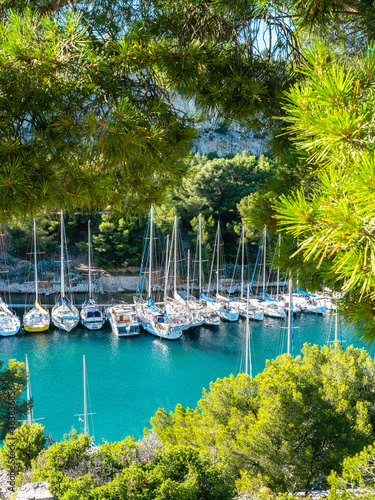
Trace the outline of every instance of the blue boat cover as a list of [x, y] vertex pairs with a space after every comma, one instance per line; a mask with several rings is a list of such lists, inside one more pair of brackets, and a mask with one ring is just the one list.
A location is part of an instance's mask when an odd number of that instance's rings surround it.
[[315, 295], [301, 290], [299, 287], [300, 286], [297, 286], [297, 290], [296, 290], [298, 294], [305, 296], [308, 296], [315, 297]]
[[166, 318], [170, 318], [166, 311], [165, 310], [163, 316]]
[[269, 297], [265, 291], [264, 289], [263, 292], [262, 296], [265, 300], [272, 301], [277, 301], [279, 300]]
[[210, 302], [216, 302], [215, 300], [211, 298], [204, 295], [205, 294], [200, 293], [199, 296], [200, 299]]
[[149, 297], [148, 300], [148, 305], [153, 311], [158, 312], [159, 312], [159, 309], [154, 306], [156, 305], [154, 305], [151, 297]]

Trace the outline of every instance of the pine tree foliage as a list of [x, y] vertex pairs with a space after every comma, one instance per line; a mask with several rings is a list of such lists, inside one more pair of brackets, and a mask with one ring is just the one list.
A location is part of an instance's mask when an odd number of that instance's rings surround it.
[[375, 55], [374, 46], [370, 45], [357, 57], [349, 59], [345, 56], [336, 55], [318, 43], [306, 55], [307, 63], [302, 70], [306, 80], [303, 84], [296, 85], [288, 94], [288, 102], [285, 108], [291, 123], [290, 128], [295, 137], [295, 144], [309, 162], [317, 169], [315, 186], [309, 191], [301, 189], [288, 196], [284, 195], [274, 206], [278, 213], [277, 218], [284, 231], [299, 240], [299, 249], [306, 261], [314, 261], [318, 270], [329, 258], [333, 286], [345, 292], [341, 305], [348, 318], [354, 320], [359, 334], [368, 340], [372, 340], [375, 335], [375, 250], [373, 205], [375, 197], [374, 181], [375, 163], [373, 134], [374, 130], [374, 101]]
[[188, 150], [193, 133], [184, 116], [175, 112], [162, 89], [153, 81], [151, 68], [147, 69], [142, 59], [142, 48], [136, 39], [128, 37], [120, 42], [105, 41], [100, 43], [90, 35], [90, 30], [78, 15], [69, 13], [53, 17], [34, 14], [26, 10], [21, 15], [10, 11], [0, 26], [0, 215], [34, 213], [43, 208], [68, 208], [90, 206], [100, 208], [125, 200], [131, 205], [140, 205], [144, 200], [157, 199], [161, 191], [173, 181], [183, 170], [178, 161]]
[[25, 368], [25, 364], [17, 361], [13, 359], [8, 361], [7, 366], [3, 366], [4, 362], [0, 360], [0, 439], [3, 440], [8, 432], [10, 432], [20, 425], [21, 421], [25, 418], [27, 412], [28, 404], [22, 396], [27, 383], [27, 378]]
[[275, 492], [287, 492], [308, 491], [317, 480], [323, 481], [333, 470], [339, 471], [345, 457], [355, 453], [374, 441], [375, 418], [374, 363], [364, 349], [324, 347], [305, 345], [301, 355], [293, 359], [288, 355], [283, 355], [267, 363], [265, 370], [254, 378], [241, 374], [212, 382], [194, 410], [177, 405], [175, 412], [168, 412], [161, 408], [151, 420], [152, 427], [158, 438], [167, 448], [178, 445], [193, 446], [212, 459], [229, 467], [235, 477], [246, 476]]

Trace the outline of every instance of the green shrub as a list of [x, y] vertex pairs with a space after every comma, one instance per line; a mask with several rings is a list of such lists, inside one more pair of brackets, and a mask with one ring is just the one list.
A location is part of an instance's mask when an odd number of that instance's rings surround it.
[[36, 423], [29, 425], [25, 422], [23, 422], [20, 427], [16, 428], [13, 432], [7, 434], [4, 442], [4, 446], [0, 453], [0, 463], [1, 467], [8, 471], [20, 472], [31, 467], [32, 460], [36, 458], [46, 445], [46, 438], [44, 434], [44, 427], [40, 424]]

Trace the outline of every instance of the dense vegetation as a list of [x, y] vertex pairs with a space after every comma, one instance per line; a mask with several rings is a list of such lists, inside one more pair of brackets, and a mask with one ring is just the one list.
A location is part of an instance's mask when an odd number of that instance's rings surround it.
[[[187, 175], [180, 180], [179, 185], [170, 190], [168, 198], [157, 207], [156, 223], [166, 233], [171, 230], [174, 213], [178, 214], [180, 231], [186, 244], [192, 248], [197, 236], [196, 227], [197, 216], [201, 213], [204, 221], [203, 228], [205, 242], [208, 246], [213, 245], [216, 228], [215, 223], [205, 224], [209, 219], [213, 222], [220, 219], [227, 254], [232, 260], [237, 248], [241, 222], [237, 206], [246, 195], [256, 192], [270, 175], [276, 163], [268, 157], [263, 155], [258, 158], [245, 151], [230, 158], [216, 158], [209, 160], [207, 156], [197, 154], [186, 160]], [[102, 268], [123, 268], [140, 264], [144, 242], [148, 214], [134, 211], [117, 209], [101, 215], [96, 213], [78, 214], [68, 219], [66, 223], [67, 242], [70, 252], [74, 254], [79, 251], [87, 252], [87, 220], [91, 220], [92, 235], [95, 263]], [[37, 217], [37, 229], [40, 252], [46, 252], [45, 259], [50, 254], [58, 250], [59, 214]], [[10, 222], [8, 228], [12, 244], [12, 252], [25, 258], [31, 247], [32, 231], [32, 217], [14, 223]]]
[[[186, 246], [195, 243], [198, 213], [202, 212], [205, 243], [211, 246], [216, 220], [220, 218], [228, 256], [233, 257], [240, 225], [244, 222], [249, 240], [256, 242], [265, 223], [272, 237], [282, 231], [283, 239], [278, 265], [313, 290], [325, 284], [343, 293], [339, 306], [363, 338], [375, 339], [374, 170], [374, 5], [366, 0], [317, 1], [167, 0], [128, 2], [124, 0], [16, 0], [0, 2], [0, 218], [9, 221], [13, 255], [27, 255], [32, 216], [38, 216], [41, 250], [53, 254], [59, 225], [57, 210], [69, 210], [68, 243], [72, 252], [86, 250], [87, 220], [92, 219], [96, 262], [103, 267], [121, 267], [139, 264], [149, 204], [157, 203], [161, 229], [170, 230], [173, 210], [177, 210]], [[194, 410], [179, 406], [168, 415], [162, 408], [151, 421], [158, 443], [150, 432], [141, 442], [105, 443], [97, 453], [89, 453], [89, 437], [76, 435], [41, 452], [32, 464], [31, 478], [48, 480], [61, 499], [138, 498], [231, 498], [237, 490], [259, 495], [259, 491], [290, 492], [329, 482], [331, 499], [355, 497], [358, 492], [345, 488], [360, 488], [361, 498], [372, 498], [375, 430], [374, 364], [364, 351], [306, 347], [303, 358], [279, 357], [254, 379], [242, 375], [214, 382]], [[253, 158], [250, 153], [222, 160], [188, 155], [201, 118], [214, 114], [225, 129], [233, 122], [271, 136], [272, 157]], [[8, 394], [14, 387], [16, 423], [25, 416], [26, 404], [21, 395], [26, 382], [23, 365], [12, 361], [0, 374], [0, 439], [11, 429]], [[19, 431], [19, 469], [24, 469], [45, 444], [39, 429], [22, 426]], [[197, 114], [185, 113], [178, 99], [195, 102]], [[5, 447], [1, 462], [8, 467]]]
[[[168, 207], [174, 199], [186, 233], [200, 209], [206, 212], [206, 233], [210, 234], [213, 218], [223, 218], [223, 232], [229, 255], [233, 256], [236, 227], [244, 221], [249, 239], [257, 238], [266, 223], [271, 235], [281, 231], [284, 235], [279, 267], [294, 269], [300, 281], [313, 291], [324, 284], [343, 293], [341, 308], [349, 320], [354, 320], [361, 336], [371, 340], [375, 335], [373, 265], [374, 230], [372, 213], [373, 189], [373, 74], [374, 6], [365, 0], [316, 2], [282, 1], [273, 2], [208, 0], [201, 2], [190, 1], [150, 0], [135, 3], [121, 0], [30, 1], [1, 2], [0, 45], [0, 210], [1, 218], [48, 213], [64, 208], [79, 213], [114, 210], [103, 222], [103, 234], [96, 228], [98, 252], [102, 266], [136, 264], [141, 237], [135, 224], [125, 227], [135, 214], [126, 209], [148, 210], [151, 202]], [[238, 162], [220, 160], [226, 182], [203, 175], [204, 165], [197, 169], [197, 186], [190, 185], [188, 153], [201, 120], [213, 116], [222, 132], [233, 123], [271, 137], [272, 172], [258, 172], [253, 185], [245, 173], [235, 189]], [[212, 196], [202, 196], [202, 183], [210, 182]], [[197, 113], [187, 113], [182, 103], [193, 102]]]
[[4, 362], [0, 360], [0, 440], [3, 440], [7, 433], [11, 430], [19, 426], [21, 422], [26, 416], [28, 405], [27, 401], [23, 397], [23, 393], [27, 383], [25, 364], [14, 360], [9, 360], [8, 364], [4, 367]]
[[92, 449], [90, 437], [73, 431], [62, 441], [46, 447], [42, 426], [22, 424], [14, 434], [7, 436], [4, 449], [0, 453], [1, 465], [8, 470], [14, 468], [14, 461], [9, 461], [10, 446], [14, 443], [19, 485], [24, 481], [48, 481], [52, 492], [61, 500], [80, 499], [201, 499], [220, 500], [231, 499], [237, 494], [247, 494], [264, 498], [302, 491], [308, 492], [315, 488], [330, 488], [330, 499], [354, 497], [347, 487], [374, 487], [372, 470], [374, 458], [375, 424], [375, 405], [374, 362], [363, 349], [343, 348], [337, 345], [329, 348], [305, 345], [302, 354], [294, 359], [286, 354], [268, 362], [264, 371], [253, 378], [245, 374], [219, 379], [210, 385], [195, 409], [183, 408], [180, 404], [170, 414], [160, 408], [151, 421], [152, 429], [145, 429], [144, 438], [137, 442], [129, 437], [120, 442], [107, 443]]

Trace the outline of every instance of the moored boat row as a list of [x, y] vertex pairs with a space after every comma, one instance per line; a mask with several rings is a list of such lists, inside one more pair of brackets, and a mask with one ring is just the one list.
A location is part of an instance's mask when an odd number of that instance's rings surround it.
[[[64, 231], [64, 219], [61, 213], [60, 297], [50, 313], [39, 303], [38, 286], [36, 229], [34, 225], [35, 306], [25, 314], [23, 320], [24, 330], [29, 333], [47, 331], [51, 323], [60, 330], [71, 332], [79, 323], [89, 330], [100, 330], [108, 318], [113, 332], [119, 336], [139, 336], [140, 328], [157, 337], [171, 340], [180, 338], [185, 330], [203, 325], [218, 326], [221, 320], [235, 322], [241, 317], [256, 321], [262, 321], [264, 317], [283, 318], [287, 317], [288, 303], [291, 296], [279, 292], [279, 272], [277, 279], [277, 291], [276, 298], [268, 295], [266, 291], [266, 229], [258, 250], [262, 253], [263, 273], [262, 295], [253, 295], [251, 291], [256, 267], [251, 282], [244, 279], [244, 247], [245, 235], [243, 227], [239, 249], [242, 246], [241, 287], [230, 285], [229, 289], [236, 292], [240, 291], [240, 295], [230, 294], [224, 295], [222, 284], [226, 279], [221, 279], [222, 268], [222, 239], [218, 223], [210, 276], [207, 292], [203, 295], [201, 217], [199, 217], [199, 232], [197, 242], [198, 247], [195, 261], [198, 265], [198, 293], [198, 299], [190, 293], [190, 249], [187, 253], [186, 278], [185, 290], [177, 290], [177, 271], [179, 263], [184, 260], [177, 257], [177, 215], [174, 223], [171, 246], [167, 235], [167, 246], [164, 266], [154, 265], [155, 241], [152, 207], [145, 242], [144, 256], [146, 264], [142, 263], [140, 275], [141, 282], [142, 272], [147, 280], [147, 290], [142, 298], [142, 291], [137, 290], [133, 304], [120, 303], [108, 305], [104, 309], [97, 304], [93, 296], [91, 283], [92, 251], [91, 245], [90, 222], [88, 228], [88, 297], [80, 311], [65, 294], [65, 268], [68, 260], [65, 256]], [[327, 295], [317, 296], [301, 290], [297, 284], [296, 294], [292, 294], [293, 300], [293, 313], [307, 313], [322, 314], [336, 307]], [[0, 299], [0, 336], [14, 335], [19, 331], [21, 324], [19, 319], [10, 309], [5, 302]], [[162, 288], [154, 276], [164, 270], [164, 294], [162, 302], [152, 296], [157, 292], [160, 296]], [[211, 276], [214, 268], [216, 275], [216, 284], [211, 285]], [[173, 287], [169, 283], [169, 276], [173, 267]], [[258, 276], [257, 291], [261, 281]], [[171, 297], [166, 293], [174, 290]], [[244, 293], [245, 285], [247, 289], [246, 297]]]

